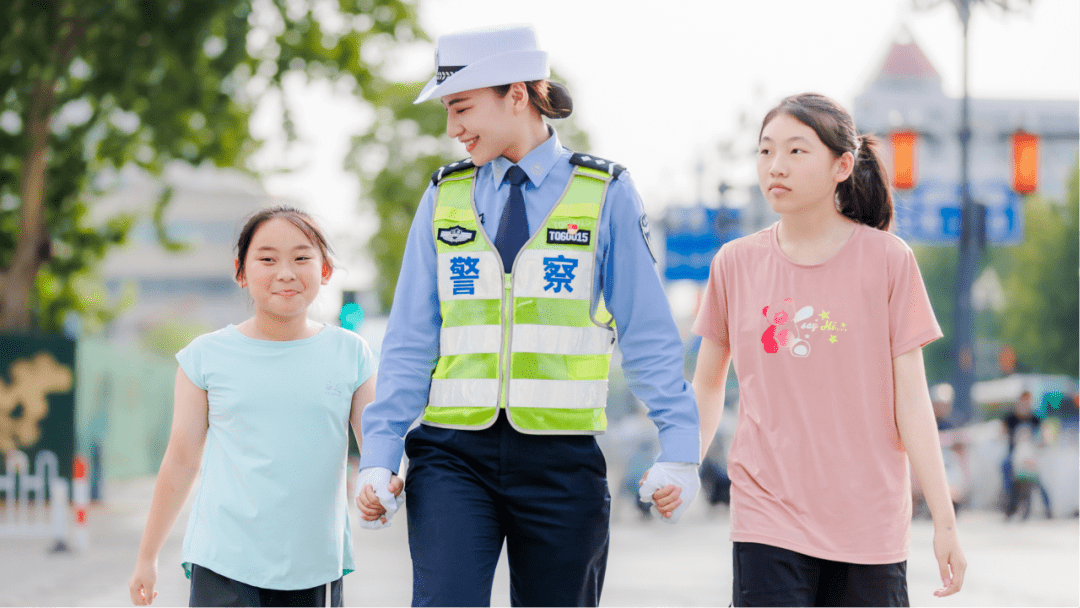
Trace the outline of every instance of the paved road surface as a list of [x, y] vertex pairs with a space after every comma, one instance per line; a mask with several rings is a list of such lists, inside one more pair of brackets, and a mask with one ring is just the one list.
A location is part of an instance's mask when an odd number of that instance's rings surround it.
[[[1080, 606], [1080, 531], [1077, 518], [1006, 523], [995, 513], [961, 512], [960, 531], [970, 566], [965, 588], [959, 595], [940, 600], [931, 595], [939, 582], [931, 548], [932, 529], [928, 521], [918, 520], [913, 525], [913, 554], [909, 564], [909, 593], [914, 606]], [[709, 508], [699, 500], [676, 526], [642, 520], [626, 501], [617, 501], [613, 517], [611, 549], [602, 606], [726, 606], [730, 603], [731, 561], [727, 510]], [[90, 606], [120, 606], [129, 604], [127, 585], [150, 500], [152, 478], [107, 485], [107, 501], [90, 509], [90, 550], [83, 554], [49, 555], [47, 541], [0, 539], [0, 605], [32, 606], [55, 605]], [[389, 529], [374, 532], [354, 528], [355, 554], [361, 569], [345, 578], [345, 605], [408, 606], [411, 595], [411, 572], [403, 513]], [[156, 606], [186, 605], [188, 588], [178, 558], [187, 515], [185, 510], [162, 552]], [[503, 561], [497, 570], [492, 604], [509, 605], [507, 569]]]

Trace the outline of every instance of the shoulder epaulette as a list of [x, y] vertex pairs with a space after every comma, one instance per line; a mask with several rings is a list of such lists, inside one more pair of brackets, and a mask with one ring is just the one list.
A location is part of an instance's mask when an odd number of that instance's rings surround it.
[[580, 153], [574, 153], [570, 159], [570, 163], [575, 165], [598, 170], [608, 173], [614, 178], [618, 178], [619, 174], [626, 169], [625, 167], [617, 163], [593, 156]]
[[472, 168], [475, 166], [470, 158], [466, 158], [443, 166], [433, 173], [431, 179], [433, 185], [437, 185], [442, 179], [455, 172]]

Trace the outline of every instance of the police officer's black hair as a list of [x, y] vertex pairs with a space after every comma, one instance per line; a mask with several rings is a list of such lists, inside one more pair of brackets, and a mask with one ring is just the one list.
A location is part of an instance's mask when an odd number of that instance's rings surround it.
[[838, 157], [847, 152], [853, 153], [854, 165], [851, 175], [837, 186], [836, 194], [838, 207], [843, 215], [857, 222], [883, 230], [889, 230], [893, 217], [893, 201], [886, 170], [880, 154], [880, 139], [870, 134], [859, 135], [850, 114], [835, 101], [823, 95], [812, 93], [804, 93], [785, 98], [764, 117], [761, 130], [776, 116], [782, 114], [791, 116], [814, 130], [822, 142]]
[[[544, 80], [536, 80], [525, 83], [527, 88], [530, 102], [542, 116], [559, 119], [569, 117], [573, 110], [573, 102], [568, 90], [564, 85]], [[504, 97], [509, 92], [511, 84], [492, 86], [492, 88], [499, 97]]]
[[245, 276], [246, 264], [246, 256], [255, 232], [263, 224], [271, 219], [278, 218], [284, 219], [300, 229], [319, 250], [323, 260], [324, 268], [328, 268], [332, 273], [333, 269], [332, 253], [328, 243], [321, 229], [312, 217], [306, 213], [294, 207], [286, 205], [279, 205], [262, 209], [254, 213], [249, 218], [240, 232], [236, 246], [238, 263], [235, 276], [237, 281], [243, 280]]

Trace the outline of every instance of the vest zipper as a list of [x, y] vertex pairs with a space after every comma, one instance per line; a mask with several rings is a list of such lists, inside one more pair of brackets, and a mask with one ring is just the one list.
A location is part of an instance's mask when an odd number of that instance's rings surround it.
[[512, 273], [504, 274], [504, 287], [502, 316], [504, 337], [503, 341], [502, 372], [502, 378], [500, 396], [500, 407], [507, 408], [511, 371], [511, 356], [510, 343], [513, 324], [512, 317], [513, 309], [512, 286], [513, 282]]

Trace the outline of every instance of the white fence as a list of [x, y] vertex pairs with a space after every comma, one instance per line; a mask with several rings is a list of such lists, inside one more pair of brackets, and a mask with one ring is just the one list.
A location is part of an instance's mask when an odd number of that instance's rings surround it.
[[56, 538], [59, 549], [66, 535], [70, 509], [68, 480], [59, 477], [57, 456], [51, 451], [41, 450], [36, 455], [32, 474], [28, 457], [22, 451], [11, 451], [5, 457], [5, 469], [0, 479], [0, 538]]

